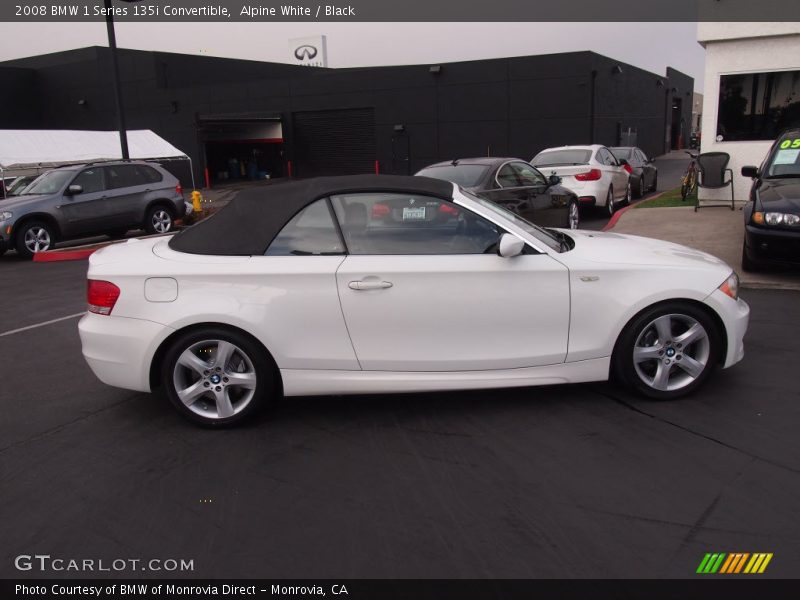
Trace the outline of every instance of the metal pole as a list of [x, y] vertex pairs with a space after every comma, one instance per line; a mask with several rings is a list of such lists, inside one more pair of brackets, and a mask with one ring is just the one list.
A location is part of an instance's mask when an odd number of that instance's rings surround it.
[[104, 0], [106, 12], [106, 21], [109, 45], [112, 61], [113, 79], [117, 110], [118, 124], [122, 157], [123, 160], [129, 160], [129, 155], [123, 101], [119, 74], [119, 70], [116, 41], [112, 11], [111, 0]]

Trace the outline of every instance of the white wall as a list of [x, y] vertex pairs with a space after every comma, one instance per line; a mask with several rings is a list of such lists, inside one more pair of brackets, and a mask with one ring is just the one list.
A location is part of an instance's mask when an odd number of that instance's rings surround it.
[[[720, 75], [727, 74], [788, 70], [800, 70], [800, 23], [698, 23], [698, 39], [706, 48], [705, 80], [702, 116], [702, 152], [721, 151], [731, 155], [729, 166], [734, 172], [735, 197], [738, 201], [747, 199], [752, 181], [740, 175], [741, 166], [758, 165], [763, 161], [772, 141], [716, 142], [716, 134]], [[730, 199], [730, 189], [700, 190], [700, 199]]]

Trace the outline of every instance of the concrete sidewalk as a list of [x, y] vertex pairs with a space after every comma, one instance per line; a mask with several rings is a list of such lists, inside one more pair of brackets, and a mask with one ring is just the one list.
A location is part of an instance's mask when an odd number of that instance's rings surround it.
[[702, 208], [695, 214], [693, 207], [638, 208], [626, 209], [613, 227], [612, 232], [637, 235], [674, 242], [707, 252], [725, 261], [739, 273], [741, 283], [743, 287], [800, 290], [800, 271], [770, 271], [750, 273], [742, 271], [741, 256], [744, 233], [743, 214], [737, 203], [737, 209], [732, 211], [728, 208]]

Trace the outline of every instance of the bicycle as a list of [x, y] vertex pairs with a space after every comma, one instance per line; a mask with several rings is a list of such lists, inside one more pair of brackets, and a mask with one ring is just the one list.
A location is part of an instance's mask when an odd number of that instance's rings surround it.
[[697, 192], [698, 176], [698, 170], [696, 164], [696, 160], [699, 155], [688, 151], [685, 151], [692, 159], [682, 179], [681, 188], [681, 198], [685, 201], [687, 197]]

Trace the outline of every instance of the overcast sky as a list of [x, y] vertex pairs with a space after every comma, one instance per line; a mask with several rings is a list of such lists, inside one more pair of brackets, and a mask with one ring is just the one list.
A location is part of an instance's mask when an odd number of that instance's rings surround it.
[[[288, 39], [323, 34], [327, 36], [329, 67], [348, 67], [445, 62], [572, 51], [591, 50], [662, 75], [668, 65], [695, 77], [695, 90], [702, 91], [704, 50], [696, 41], [697, 23], [299, 23], [118, 23], [116, 28], [119, 47], [278, 62], [289, 62]], [[92, 23], [0, 23], [0, 61], [107, 43], [104, 22]]]

